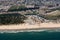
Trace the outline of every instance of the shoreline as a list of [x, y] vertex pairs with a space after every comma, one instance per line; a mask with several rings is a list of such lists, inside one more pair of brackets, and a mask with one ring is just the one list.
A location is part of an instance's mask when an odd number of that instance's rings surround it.
[[42, 29], [60, 29], [60, 23], [56, 24], [58, 23], [53, 24], [55, 23], [43, 23], [39, 24], [32, 25], [28, 24], [23, 24], [11, 25], [2, 25], [0, 26], [0, 30], [29, 30]]

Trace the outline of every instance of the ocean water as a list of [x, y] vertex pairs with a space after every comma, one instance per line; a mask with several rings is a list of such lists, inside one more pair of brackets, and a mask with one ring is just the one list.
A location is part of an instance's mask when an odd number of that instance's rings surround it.
[[0, 40], [60, 40], [60, 31], [55, 31], [57, 30], [53, 31], [52, 30], [50, 31], [32, 31], [26, 32], [28, 31], [23, 32], [11, 33], [5, 32], [7, 33], [0, 33]]

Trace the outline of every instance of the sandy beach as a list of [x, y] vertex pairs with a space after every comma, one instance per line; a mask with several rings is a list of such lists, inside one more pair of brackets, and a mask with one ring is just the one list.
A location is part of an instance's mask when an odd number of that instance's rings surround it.
[[56, 24], [58, 23], [53, 24], [55, 23], [41, 23], [39, 26], [38, 24], [32, 25], [28, 24], [24, 24], [12, 25], [2, 25], [0, 26], [0, 30], [9, 29], [9, 30], [12, 29], [10, 30], [17, 29], [31, 29], [42, 28], [60, 28], [60, 23]]

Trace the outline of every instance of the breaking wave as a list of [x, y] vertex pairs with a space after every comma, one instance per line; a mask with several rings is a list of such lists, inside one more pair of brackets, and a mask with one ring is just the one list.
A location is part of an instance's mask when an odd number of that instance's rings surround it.
[[60, 32], [60, 29], [43, 29], [39, 30], [26, 30], [14, 31], [7, 31], [9, 30], [5, 31], [0, 31], [0, 33], [14, 33], [25, 32]]

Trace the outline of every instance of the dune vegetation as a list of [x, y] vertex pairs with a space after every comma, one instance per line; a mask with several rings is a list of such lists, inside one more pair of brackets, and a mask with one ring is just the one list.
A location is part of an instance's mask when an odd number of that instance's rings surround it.
[[17, 13], [13, 13], [15, 14], [0, 14], [0, 24], [17, 24], [24, 23], [24, 20], [27, 18], [25, 16]]
[[14, 5], [10, 7], [8, 11], [20, 11], [25, 9], [26, 8], [23, 4], [23, 6], [18, 6]]

